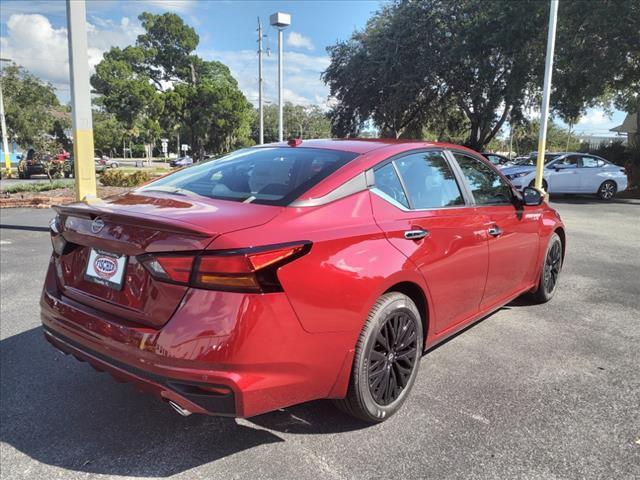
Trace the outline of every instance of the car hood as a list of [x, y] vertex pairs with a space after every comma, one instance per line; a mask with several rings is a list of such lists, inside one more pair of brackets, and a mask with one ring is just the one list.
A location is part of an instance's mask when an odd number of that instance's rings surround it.
[[505, 175], [512, 175], [521, 173], [525, 172], [527, 173], [535, 171], [535, 166], [509, 166], [502, 169], [501, 168], [501, 172]]

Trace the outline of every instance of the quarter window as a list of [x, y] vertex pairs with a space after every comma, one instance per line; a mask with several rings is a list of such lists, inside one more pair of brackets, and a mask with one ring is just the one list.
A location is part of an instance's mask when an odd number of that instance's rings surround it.
[[394, 162], [401, 176], [405, 186], [411, 209], [420, 209], [439, 208], [459, 205], [463, 205], [464, 201], [460, 189], [450, 168], [442, 152], [436, 151], [427, 151], [408, 155], [395, 160]]
[[453, 153], [468, 183], [477, 205], [511, 204], [512, 200], [512, 194], [510, 186], [503, 180], [499, 174], [486, 164], [474, 158], [457, 153]]
[[403, 188], [393, 164], [392, 163], [388, 163], [375, 171], [375, 187], [391, 198], [409, 209], [409, 205]]

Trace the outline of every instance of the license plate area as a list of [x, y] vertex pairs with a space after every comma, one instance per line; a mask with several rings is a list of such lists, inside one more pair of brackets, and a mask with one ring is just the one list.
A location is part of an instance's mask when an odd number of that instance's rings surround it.
[[90, 252], [84, 277], [86, 281], [106, 286], [115, 290], [121, 290], [123, 285], [124, 273], [126, 269], [127, 257], [128, 256], [92, 248]]

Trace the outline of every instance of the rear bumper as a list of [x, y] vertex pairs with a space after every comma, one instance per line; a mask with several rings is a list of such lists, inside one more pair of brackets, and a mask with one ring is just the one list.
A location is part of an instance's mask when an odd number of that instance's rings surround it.
[[248, 417], [287, 406], [319, 398], [339, 398], [345, 395], [357, 332], [310, 334], [303, 329], [284, 293], [262, 295], [207, 291], [190, 289], [173, 316], [162, 328], [156, 329], [125, 321], [72, 300], [59, 291], [54, 264], [50, 262], [41, 299], [41, 317], [47, 340], [59, 349], [89, 363], [99, 370], [107, 371], [118, 380], [132, 383], [142, 390], [172, 402], [193, 413]]
[[[45, 338], [56, 348], [66, 354], [72, 354], [79, 360], [87, 362], [97, 370], [110, 373], [116, 380], [136, 384], [139, 389], [160, 397], [167, 401], [172, 401], [190, 412], [228, 416], [236, 416], [236, 410], [234, 392], [223, 386], [216, 386], [204, 383], [186, 383], [174, 378], [164, 377], [130, 365], [90, 350], [85, 346], [65, 337], [45, 326], [44, 331]], [[212, 393], [200, 388], [204, 387], [215, 387], [219, 389], [219, 393]]]

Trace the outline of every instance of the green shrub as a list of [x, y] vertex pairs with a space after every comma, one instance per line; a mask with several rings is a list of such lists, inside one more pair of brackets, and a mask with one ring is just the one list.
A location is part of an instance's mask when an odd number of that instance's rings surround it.
[[40, 192], [64, 188], [73, 188], [74, 181], [66, 181], [56, 180], [48, 183], [22, 183], [9, 186], [4, 189], [3, 188], [3, 192], [11, 193], [28, 192]]
[[100, 182], [105, 186], [128, 187], [134, 187], [151, 180], [151, 174], [141, 170], [133, 173], [127, 173], [121, 170], [115, 169], [110, 169], [102, 173], [100, 177]]

